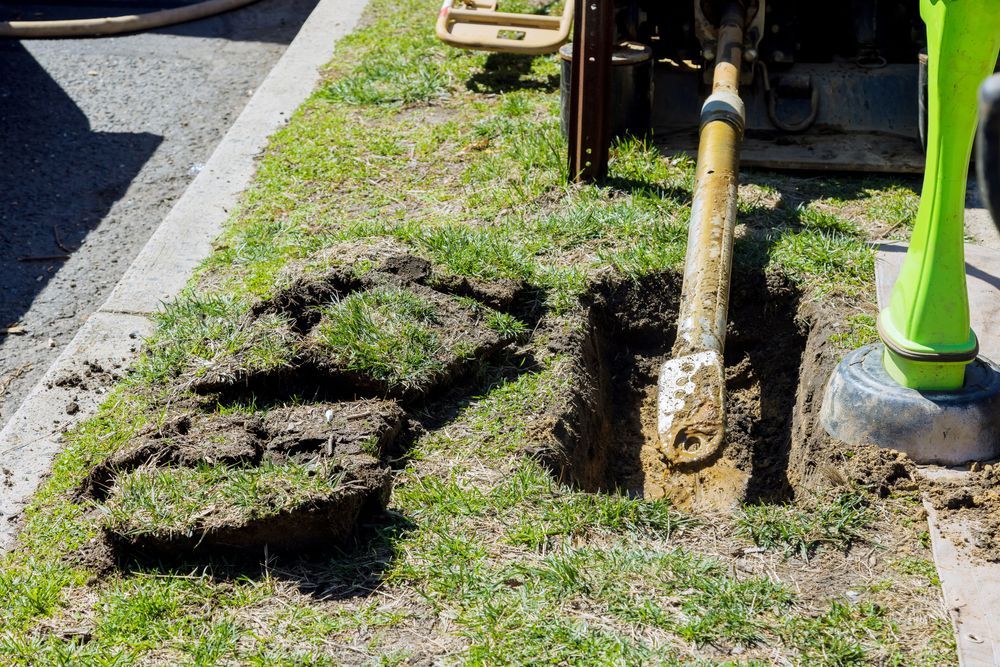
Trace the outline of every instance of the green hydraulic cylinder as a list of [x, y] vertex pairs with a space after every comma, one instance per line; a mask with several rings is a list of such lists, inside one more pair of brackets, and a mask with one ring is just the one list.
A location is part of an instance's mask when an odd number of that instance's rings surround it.
[[879, 315], [879, 334], [885, 346], [882, 363], [890, 377], [903, 386], [920, 390], [957, 390], [963, 386], [966, 366], [977, 356], [978, 342], [970, 324], [964, 257], [964, 213], [967, 178], [977, 119], [977, 90], [982, 81], [993, 72], [1000, 48], [1000, 0], [920, 0], [921, 15], [927, 27], [929, 69], [928, 76], [928, 132], [926, 165], [919, 209], [910, 245], [888, 303]]

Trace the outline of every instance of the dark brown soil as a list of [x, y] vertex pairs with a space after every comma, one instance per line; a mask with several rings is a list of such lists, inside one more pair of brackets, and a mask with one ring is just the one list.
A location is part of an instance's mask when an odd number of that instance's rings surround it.
[[600, 286], [594, 293], [571, 339], [556, 344], [576, 351], [574, 395], [555, 420], [559, 445], [537, 454], [547, 461], [559, 477], [590, 490], [618, 490], [642, 497], [669, 497], [677, 504], [689, 507], [699, 504], [699, 496], [712, 502], [712, 487], [718, 487], [722, 497], [750, 500], [765, 497], [787, 497], [791, 490], [786, 475], [798, 365], [805, 342], [804, 323], [795, 316], [800, 295], [785, 281], [771, 276], [736, 276], [727, 345], [727, 440], [720, 456], [704, 465], [670, 470], [659, 449], [656, 422], [656, 391], [659, 368], [670, 355], [676, 322], [681, 280], [678, 274], [664, 274], [638, 282], [615, 282]]
[[614, 490], [648, 498], [666, 497], [684, 508], [709, 511], [730, 509], [735, 503], [791, 500], [799, 490], [857, 483], [883, 496], [899, 484], [912, 486], [912, 466], [897, 453], [862, 447], [849, 450], [829, 438], [817, 420], [825, 385], [841, 353], [829, 337], [839, 330], [837, 309], [803, 300], [797, 289], [779, 275], [735, 274], [726, 344], [727, 431], [721, 454], [701, 465], [670, 466], [660, 450], [656, 422], [657, 375], [672, 347], [681, 281], [677, 274], [665, 274], [634, 282], [609, 282], [594, 291], [571, 334], [552, 343], [554, 349], [574, 354], [573, 394], [551, 410], [552, 437], [531, 452], [547, 463], [558, 478], [588, 490]]

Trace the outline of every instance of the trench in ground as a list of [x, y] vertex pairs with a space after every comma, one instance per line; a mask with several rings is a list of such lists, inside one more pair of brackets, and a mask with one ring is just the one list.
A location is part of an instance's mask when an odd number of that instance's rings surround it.
[[[571, 413], [565, 415], [557, 475], [587, 491], [613, 491], [646, 498], [668, 497], [678, 506], [691, 506], [692, 485], [703, 483], [705, 474], [727, 474], [714, 464], [699, 470], [677, 468], [669, 469], [659, 450], [656, 423], [657, 376], [662, 362], [670, 357], [678, 312], [681, 276], [669, 272], [634, 281], [603, 284], [593, 293], [584, 328]], [[801, 315], [802, 295], [786, 278], [771, 274], [734, 272], [726, 346], [727, 431], [722, 455], [736, 468], [741, 502], [789, 500], [794, 494], [788, 477], [801, 364], [809, 333], [809, 319]], [[727, 479], [713, 479], [710, 483], [727, 484]]]

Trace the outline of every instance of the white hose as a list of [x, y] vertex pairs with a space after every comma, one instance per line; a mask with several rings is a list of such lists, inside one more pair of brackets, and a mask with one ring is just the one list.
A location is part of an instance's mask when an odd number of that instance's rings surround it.
[[251, 4], [259, 0], [205, 0], [196, 4], [140, 14], [97, 18], [64, 20], [18, 21], [0, 22], [0, 37], [23, 39], [71, 37], [93, 37], [149, 30], [204, 18]]

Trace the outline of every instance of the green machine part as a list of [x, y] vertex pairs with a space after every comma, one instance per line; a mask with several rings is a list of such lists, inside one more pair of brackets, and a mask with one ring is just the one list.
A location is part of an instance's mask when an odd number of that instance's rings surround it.
[[1000, 48], [1000, 0], [921, 0], [921, 15], [927, 27], [929, 67], [928, 80], [928, 132], [926, 165], [919, 209], [909, 248], [887, 306], [879, 315], [879, 333], [885, 345], [883, 364], [890, 376], [901, 385], [920, 390], [955, 390], [963, 387], [966, 365], [975, 358], [978, 348], [976, 336], [971, 329], [964, 257], [964, 213], [967, 179], [977, 119], [977, 90], [982, 81], [993, 72]]

